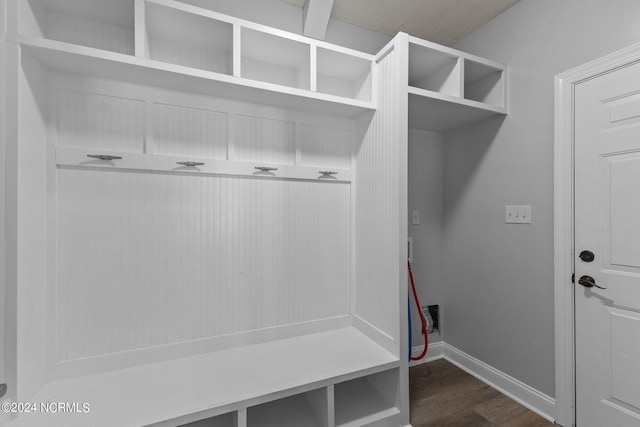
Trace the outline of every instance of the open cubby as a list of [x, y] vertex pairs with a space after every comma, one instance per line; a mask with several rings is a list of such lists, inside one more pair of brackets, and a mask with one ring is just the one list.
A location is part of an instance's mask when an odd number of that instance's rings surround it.
[[461, 78], [460, 59], [458, 56], [409, 42], [409, 86], [443, 94], [460, 97]]
[[146, 37], [148, 45], [148, 55], [150, 59], [231, 75], [232, 69], [233, 28], [232, 24], [159, 4], [147, 0], [145, 8]]
[[179, 427], [237, 427], [237, 413], [234, 412], [204, 419], [186, 424], [180, 425]]
[[80, 0], [71, 0], [63, 2], [52, 0], [20, 0], [20, 14], [19, 29], [20, 33], [83, 46], [132, 55], [134, 51], [134, 35], [133, 2], [122, 0], [105, 1], [97, 4]]
[[310, 90], [310, 45], [305, 43], [248, 28], [242, 28], [241, 35], [241, 77], [306, 90]]
[[328, 423], [328, 412], [327, 392], [326, 388], [322, 388], [270, 402], [248, 408], [247, 413], [247, 427], [327, 427]]
[[503, 106], [504, 102], [504, 95], [503, 70], [498, 68], [487, 65], [467, 59], [465, 59], [464, 86], [464, 97], [467, 99], [497, 106]]
[[319, 47], [317, 49], [317, 91], [323, 93], [367, 101], [371, 101], [371, 61], [366, 59]]
[[364, 425], [388, 418], [399, 412], [397, 399], [399, 389], [397, 368], [389, 370], [344, 382], [335, 385], [335, 426], [340, 427], [352, 427]]

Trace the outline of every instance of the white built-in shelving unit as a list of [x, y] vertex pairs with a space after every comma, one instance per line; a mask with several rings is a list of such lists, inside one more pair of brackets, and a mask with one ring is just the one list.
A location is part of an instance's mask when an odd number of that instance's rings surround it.
[[496, 115], [506, 115], [506, 74], [504, 65], [413, 37], [409, 36], [409, 77], [408, 81], [409, 101], [409, 128], [433, 131], [445, 131], [466, 126], [471, 123]]
[[7, 151], [7, 304], [9, 395], [16, 402], [89, 402], [89, 413], [23, 414], [11, 420], [10, 426], [306, 426], [398, 426], [409, 424], [406, 315], [406, 203], [407, 123], [450, 127], [505, 111], [504, 69], [496, 64], [400, 34], [376, 56], [292, 34], [172, 0], [8, 0], [7, 5]]

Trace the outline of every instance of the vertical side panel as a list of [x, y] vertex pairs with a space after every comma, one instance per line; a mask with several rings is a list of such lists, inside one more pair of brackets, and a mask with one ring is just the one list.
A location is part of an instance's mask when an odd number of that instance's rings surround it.
[[398, 282], [401, 273], [398, 263], [399, 252], [398, 243], [400, 239], [397, 223], [404, 217], [400, 215], [400, 174], [407, 171], [401, 171], [399, 158], [402, 150], [401, 146], [407, 144], [406, 137], [403, 142], [399, 123], [398, 50], [394, 49], [378, 65], [378, 108], [372, 118], [362, 117], [359, 122], [362, 139], [356, 155], [356, 169], [356, 279], [355, 314], [364, 321], [394, 342], [399, 342], [398, 305], [389, 302], [398, 301]]
[[[7, 313], [6, 308], [5, 290], [6, 288], [6, 265], [5, 261], [6, 251], [5, 220], [6, 216], [5, 209], [5, 189], [6, 181], [5, 177], [6, 171], [5, 163], [6, 155], [6, 107], [8, 102], [6, 90], [6, 30], [5, 8], [6, 4], [5, 0], [0, 0], [0, 101], [0, 134], [0, 166], [0, 273], [0, 305], [0, 309], [3, 313]], [[0, 366], [0, 383], [5, 383], [7, 380], [6, 374], [5, 341], [5, 316], [0, 316], [0, 353], [1, 357]], [[0, 425], [3, 421], [2, 414], [0, 414]]]
[[19, 382], [16, 397], [17, 401], [28, 401], [45, 381], [46, 361], [46, 301], [47, 257], [46, 253], [47, 219], [46, 165], [47, 153], [47, 101], [46, 73], [37, 62], [24, 53], [20, 59], [21, 67], [18, 72], [18, 106], [17, 147], [14, 155], [16, 160], [15, 178], [16, 194], [16, 215], [17, 232], [12, 251], [16, 251], [15, 266], [16, 305], [17, 315], [16, 333], [20, 338], [17, 342], [17, 378]]
[[134, 36], [134, 48], [135, 56], [143, 58], [148, 58], [149, 47], [148, 44], [148, 39], [146, 26], [145, 9], [145, 0], [135, 0], [134, 11], [135, 9]]
[[408, 363], [407, 301], [407, 256], [406, 241], [408, 233], [407, 219], [408, 107], [408, 40], [406, 34], [401, 33], [395, 38], [393, 49], [385, 52], [376, 65], [376, 96], [378, 108], [372, 117], [362, 117], [358, 122], [361, 139], [356, 152], [356, 249], [355, 324], [399, 357], [398, 384], [397, 404], [400, 411], [400, 421], [403, 426], [409, 424]]

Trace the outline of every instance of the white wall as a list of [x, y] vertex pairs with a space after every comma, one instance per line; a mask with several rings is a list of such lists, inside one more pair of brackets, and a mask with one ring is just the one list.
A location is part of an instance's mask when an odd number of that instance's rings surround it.
[[[499, 118], [447, 134], [445, 145], [445, 239], [446, 281], [445, 302], [446, 342], [549, 395], [554, 396], [553, 240], [553, 76], [564, 71], [640, 40], [640, 3], [636, 0], [523, 0], [459, 43], [456, 48], [507, 64], [509, 68], [509, 114], [501, 125]], [[532, 225], [504, 225], [504, 204], [533, 204]]]
[[[280, 0], [180, 0], [180, 1], [258, 23], [302, 35], [303, 15], [303, 9]], [[389, 41], [391, 37], [333, 19], [331, 19], [328, 26], [325, 41], [335, 44], [370, 53], [376, 53]]]
[[[422, 305], [439, 304], [442, 309], [444, 276], [443, 231], [443, 163], [444, 157], [443, 134], [409, 129], [409, 154], [408, 169], [409, 177], [408, 192], [409, 236], [413, 237], [414, 244], [413, 255], [413, 271], [418, 295]], [[412, 347], [422, 346], [424, 342], [418, 313], [412, 298], [411, 301], [412, 323]], [[420, 210], [420, 225], [412, 225], [411, 214], [413, 210]], [[435, 342], [441, 339], [439, 334], [430, 334], [429, 342]]]

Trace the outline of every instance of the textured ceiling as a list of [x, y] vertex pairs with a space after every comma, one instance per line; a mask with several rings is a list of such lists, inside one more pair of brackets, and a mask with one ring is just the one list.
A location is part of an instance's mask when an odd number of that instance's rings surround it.
[[[392, 36], [401, 31], [405, 32], [423, 39], [450, 46], [455, 44], [505, 10], [520, 0], [335, 0], [331, 16], [336, 19], [375, 31]], [[305, 4], [305, 0], [282, 0], [301, 7]]]

